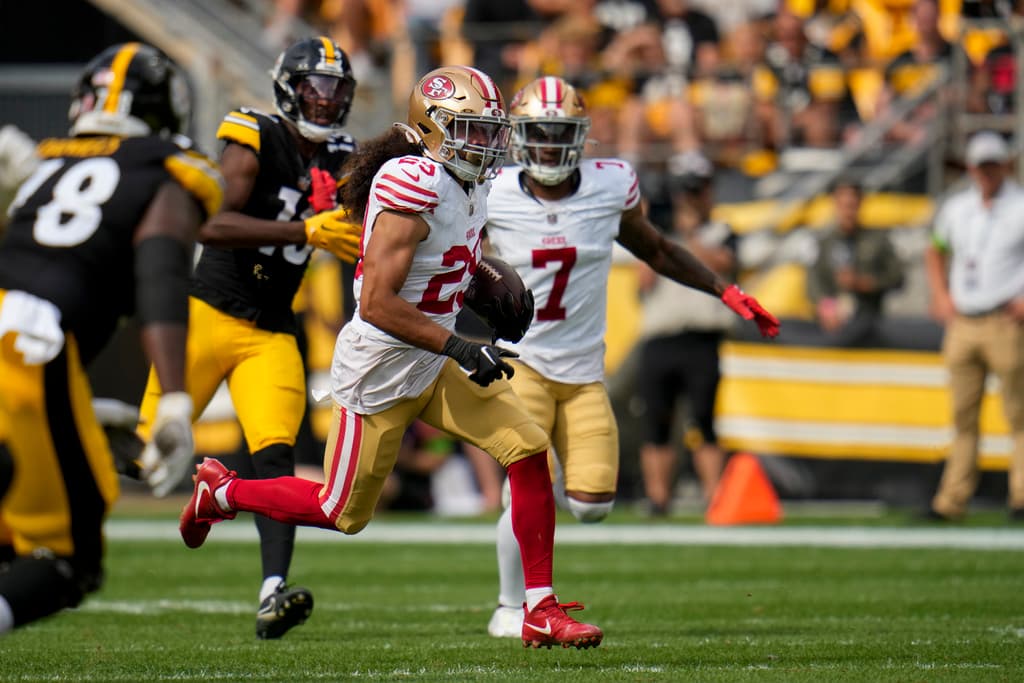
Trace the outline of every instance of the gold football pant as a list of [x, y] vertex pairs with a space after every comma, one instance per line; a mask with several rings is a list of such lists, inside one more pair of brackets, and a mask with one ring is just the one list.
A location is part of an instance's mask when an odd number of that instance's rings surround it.
[[[14, 350], [15, 334], [7, 334], [0, 342], [0, 443], [4, 444], [13, 461], [13, 477], [9, 489], [0, 504], [0, 527], [6, 527], [0, 536], [9, 536], [17, 555], [30, 555], [34, 550], [46, 549], [58, 556], [70, 558], [75, 568], [85, 573], [100, 572], [103, 552], [102, 522], [119, 494], [118, 477], [105, 435], [92, 410], [92, 393], [79, 357], [75, 339], [68, 334], [63, 351], [46, 365], [26, 365], [20, 353]], [[0, 307], [4, 293], [0, 289]]]
[[569, 384], [550, 380], [523, 363], [514, 360], [515, 374], [509, 381], [530, 414], [537, 423], [550, 437], [554, 452], [560, 463], [565, 478], [565, 490], [594, 494], [615, 493], [617, 486], [619, 459], [618, 425], [603, 383]]
[[416, 418], [486, 451], [506, 468], [511, 464], [548, 448], [548, 437], [531, 417], [507, 381], [499, 380], [483, 388], [470, 380], [454, 361], [448, 360], [436, 380], [418, 397], [405, 400], [379, 413], [363, 415], [335, 406], [324, 458], [325, 483], [319, 497], [321, 509], [340, 531], [352, 535], [364, 528], [371, 518], [385, 481], [394, 466], [404, 432]]
[[[260, 330], [254, 323], [228, 315], [195, 298], [190, 298], [190, 316], [186, 355], [186, 388], [194, 402], [194, 420], [198, 418], [209, 403], [221, 382], [225, 380], [250, 453], [254, 453], [275, 443], [293, 446], [306, 406], [305, 375], [301, 357], [294, 335]], [[140, 434], [147, 440], [161, 392], [155, 372], [151, 369], [140, 412], [141, 419]]]

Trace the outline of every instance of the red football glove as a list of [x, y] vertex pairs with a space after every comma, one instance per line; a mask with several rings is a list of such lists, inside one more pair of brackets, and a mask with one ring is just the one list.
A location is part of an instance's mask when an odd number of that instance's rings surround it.
[[337, 183], [329, 172], [316, 168], [310, 169], [311, 189], [309, 204], [315, 213], [319, 213], [337, 208]]
[[722, 294], [721, 299], [726, 305], [746, 320], [754, 319], [762, 336], [772, 338], [779, 334], [779, 321], [759, 304], [755, 298], [742, 291], [737, 285], [732, 284]]

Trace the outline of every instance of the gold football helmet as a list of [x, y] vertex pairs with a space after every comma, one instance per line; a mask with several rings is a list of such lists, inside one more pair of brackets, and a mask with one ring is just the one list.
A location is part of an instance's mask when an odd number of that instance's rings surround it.
[[565, 80], [557, 77], [547, 76], [533, 80], [517, 92], [511, 103], [510, 114], [512, 129], [510, 148], [512, 157], [533, 179], [544, 185], [555, 185], [566, 179], [576, 170], [582, 157], [590, 124], [582, 97], [576, 89]]
[[489, 76], [475, 68], [464, 66], [449, 66], [436, 69], [426, 74], [414, 88], [410, 96], [407, 126], [403, 126], [413, 142], [419, 143], [425, 156], [441, 163], [461, 180], [478, 182], [494, 176], [502, 165], [509, 141], [509, 122], [500, 90]]

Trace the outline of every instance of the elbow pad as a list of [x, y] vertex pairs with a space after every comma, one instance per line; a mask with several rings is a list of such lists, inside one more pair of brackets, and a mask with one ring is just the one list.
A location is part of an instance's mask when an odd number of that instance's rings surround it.
[[148, 238], [139, 243], [135, 249], [136, 313], [141, 324], [164, 322], [188, 324], [188, 293], [192, 256], [190, 247], [173, 238], [160, 236]]

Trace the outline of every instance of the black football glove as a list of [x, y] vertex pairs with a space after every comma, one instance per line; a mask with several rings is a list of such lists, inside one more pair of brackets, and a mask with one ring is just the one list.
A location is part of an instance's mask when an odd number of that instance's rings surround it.
[[142, 480], [142, 474], [139, 460], [145, 445], [139, 436], [133, 431], [115, 426], [103, 426], [105, 431], [114, 460], [116, 470], [120, 475], [137, 480]]
[[139, 413], [137, 407], [116, 399], [104, 398], [94, 398], [92, 402], [93, 410], [97, 420], [103, 428], [106, 434], [117, 472], [122, 475], [137, 480], [142, 480], [141, 468], [138, 462], [145, 444], [134, 431], [139, 421]]
[[488, 321], [493, 328], [492, 343], [500, 339], [515, 343], [519, 342], [527, 332], [534, 318], [534, 299], [532, 290], [526, 289], [522, 294], [518, 312], [512, 293], [508, 292], [500, 299], [496, 299], [488, 309], [497, 309], [495, 313], [488, 315]]
[[463, 339], [453, 334], [448, 338], [443, 349], [442, 354], [452, 358], [464, 369], [470, 372], [469, 379], [483, 387], [487, 386], [496, 379], [500, 379], [504, 376], [510, 378], [514, 375], [514, 369], [502, 358], [515, 358], [519, 355], [512, 351], [492, 345], [480, 344]]

